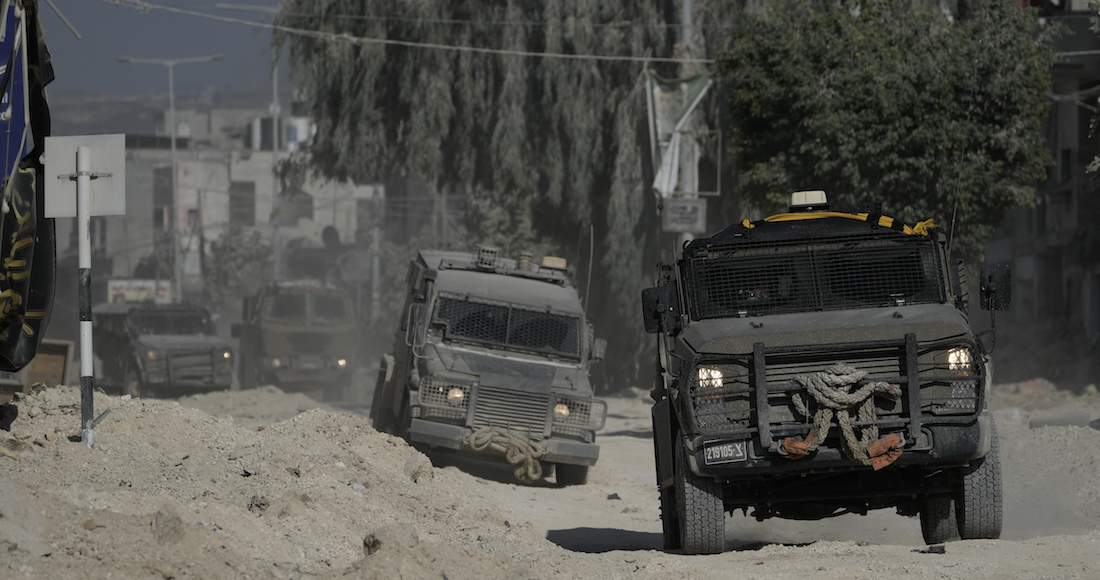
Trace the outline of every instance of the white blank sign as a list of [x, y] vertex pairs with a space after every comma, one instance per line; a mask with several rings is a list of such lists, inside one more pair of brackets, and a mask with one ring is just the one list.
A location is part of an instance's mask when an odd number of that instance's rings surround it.
[[95, 176], [90, 181], [91, 216], [125, 215], [125, 134], [45, 137], [44, 172], [44, 216], [48, 218], [65, 217], [76, 217], [77, 183], [75, 177], [77, 162], [77, 149], [82, 146], [88, 147], [90, 154], [89, 170]]

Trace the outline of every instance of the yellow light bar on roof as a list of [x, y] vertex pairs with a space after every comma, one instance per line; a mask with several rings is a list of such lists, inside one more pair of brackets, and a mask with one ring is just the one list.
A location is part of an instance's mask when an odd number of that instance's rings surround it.
[[567, 263], [566, 259], [560, 257], [550, 256], [544, 256], [542, 260], [542, 267], [551, 269], [564, 270], [566, 269]]

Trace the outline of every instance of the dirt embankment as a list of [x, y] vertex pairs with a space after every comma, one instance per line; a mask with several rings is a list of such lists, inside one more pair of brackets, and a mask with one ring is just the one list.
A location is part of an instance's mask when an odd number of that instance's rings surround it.
[[739, 514], [729, 517], [726, 554], [694, 557], [662, 552], [646, 396], [640, 391], [609, 400], [610, 418], [601, 438], [601, 458], [585, 486], [557, 488], [551, 479], [529, 487], [514, 484], [507, 469], [439, 456], [430, 459], [397, 438], [375, 432], [364, 417], [271, 388], [211, 394], [171, 401], [96, 396], [97, 411], [112, 410], [95, 431], [95, 450], [78, 441], [79, 392], [64, 386], [38, 392], [9, 406], [0, 451], [0, 577], [253, 578], [361, 577], [366, 578], [728, 578], [734, 568], [740, 578], [876, 578], [903, 574], [963, 579], [1017, 577], [1100, 578], [1094, 555], [1100, 533], [1100, 432], [1086, 424], [1100, 417], [1100, 396], [1092, 388], [1077, 396], [1040, 380], [995, 387], [992, 404], [1002, 440], [1006, 508], [1004, 540], [951, 542], [942, 554], [926, 553], [917, 520], [882, 511], [818, 522], [754, 521]]

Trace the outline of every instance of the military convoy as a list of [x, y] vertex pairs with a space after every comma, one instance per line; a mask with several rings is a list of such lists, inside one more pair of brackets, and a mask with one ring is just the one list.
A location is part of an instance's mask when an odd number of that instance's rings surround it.
[[513, 259], [503, 258], [497, 248], [482, 246], [474, 253], [422, 250], [410, 264], [407, 277], [407, 294], [392, 352], [383, 357], [371, 407], [371, 419], [376, 429], [393, 433], [430, 452], [454, 451], [492, 459], [506, 458], [522, 482], [533, 482], [553, 470], [559, 486], [585, 484], [589, 467], [596, 463], [600, 450], [594, 438], [605, 422], [606, 402], [595, 398], [589, 375], [589, 364], [602, 359], [607, 341], [595, 338], [575, 288], [566, 276], [564, 259], [547, 257], [538, 266], [528, 252]]
[[351, 383], [356, 363], [358, 329], [352, 301], [345, 290], [315, 280], [271, 283], [243, 301], [241, 322], [232, 326], [232, 336], [238, 339], [239, 355], [238, 372], [241, 389], [246, 389], [261, 385], [273, 385], [285, 390], [303, 391], [320, 388], [326, 400], [340, 400]]
[[[642, 292], [642, 312], [647, 332], [658, 335], [657, 371], [652, 412], [655, 458], [665, 547], [694, 554], [719, 553], [724, 549], [725, 512], [750, 511], [759, 520], [774, 517], [808, 520], [884, 508], [920, 518], [924, 539], [931, 544], [961, 538], [997, 538], [1000, 533], [1002, 492], [997, 433], [988, 409], [992, 340], [971, 329], [967, 288], [962, 261], [950, 259], [946, 241], [930, 221], [910, 226], [875, 212], [830, 212], [823, 191], [795, 193], [789, 213], [735, 224], [713, 235], [688, 242], [676, 262], [661, 266], [658, 286]], [[1009, 307], [1010, 291], [1007, 265], [981, 268], [981, 308], [999, 310]]]
[[95, 336], [93, 347], [101, 366], [100, 381], [103, 386], [135, 396], [175, 396], [191, 393], [230, 389], [233, 380], [234, 352], [231, 342], [218, 336], [210, 312], [204, 308], [188, 304], [159, 304], [152, 302], [119, 302], [96, 305], [92, 310]]

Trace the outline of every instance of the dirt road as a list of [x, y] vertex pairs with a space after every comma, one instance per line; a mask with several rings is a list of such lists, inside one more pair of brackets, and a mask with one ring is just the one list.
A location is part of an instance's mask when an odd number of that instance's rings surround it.
[[576, 578], [878, 578], [894, 576], [953, 578], [1098, 578], [1100, 569], [1095, 556], [1100, 536], [1100, 431], [1083, 426], [1028, 427], [1033, 420], [1051, 416], [1100, 418], [1100, 398], [1093, 389], [1078, 398], [1040, 380], [1017, 385], [998, 385], [992, 401], [1003, 440], [1006, 509], [1004, 539], [947, 543], [943, 553], [929, 553], [921, 539], [918, 520], [885, 511], [807, 523], [728, 516], [725, 554], [699, 557], [662, 552], [646, 396], [639, 392], [609, 399], [609, 420], [600, 437], [601, 457], [584, 487], [556, 488], [551, 480], [529, 487], [513, 483], [506, 468], [445, 456], [426, 457], [397, 438], [375, 432], [362, 415], [365, 392], [339, 409], [270, 388], [204, 395], [173, 401], [97, 397], [97, 408], [113, 411], [97, 428], [95, 450], [69, 438], [76, 434], [80, 395], [75, 388], [53, 388], [15, 403], [16, 416], [0, 440], [0, 578], [217, 578]]

